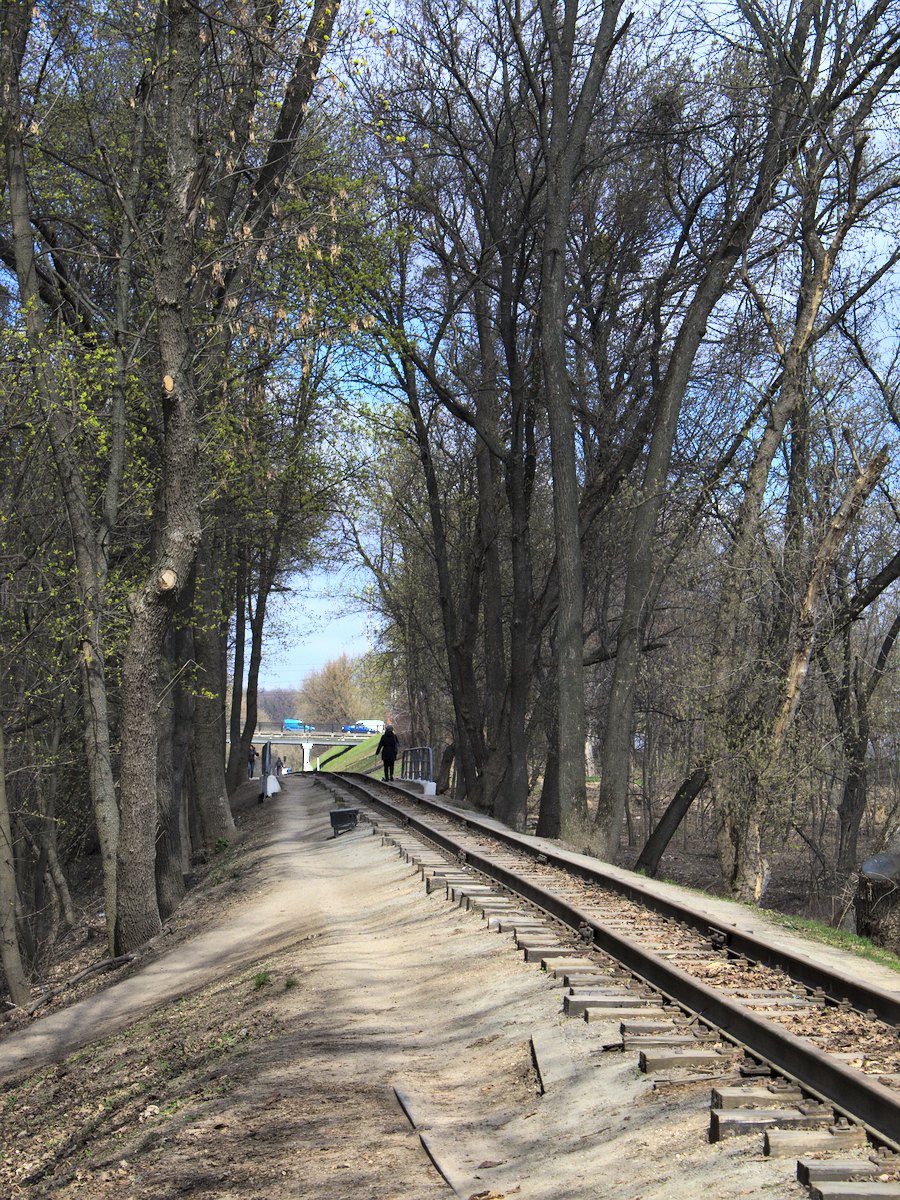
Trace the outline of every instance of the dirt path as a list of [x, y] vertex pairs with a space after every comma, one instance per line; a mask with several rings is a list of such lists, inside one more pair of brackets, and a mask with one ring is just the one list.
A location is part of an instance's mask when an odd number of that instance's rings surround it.
[[[0, 1096], [0, 1196], [104, 1200], [313, 1200], [430, 1200], [451, 1195], [393, 1097], [398, 1086], [410, 1097], [432, 1147], [460, 1182], [460, 1195], [538, 1200], [646, 1200], [714, 1194], [720, 1199], [801, 1195], [789, 1178], [793, 1163], [763, 1160], [757, 1140], [741, 1139], [711, 1147], [706, 1140], [709, 1085], [655, 1088], [627, 1055], [603, 1052], [597, 1027], [562, 1019], [558, 992], [540, 971], [524, 965], [506, 940], [437, 896], [425, 896], [412, 869], [362, 829], [334, 841], [328, 837], [328, 797], [309, 780], [294, 782], [283, 797], [276, 836], [265, 852], [264, 873], [272, 885], [230, 926], [204, 934], [140, 974], [31, 1028], [3, 1050], [8, 1070], [84, 1044], [63, 1062], [40, 1069]], [[539, 1096], [528, 1043], [535, 1029], [556, 1032], [579, 1069], [567, 1087]], [[167, 987], [194, 989], [179, 1002], [160, 1003]], [[100, 1042], [84, 1043], [100, 1028], [117, 1030]]]
[[[283, 946], [296, 932], [298, 912], [303, 910], [304, 872], [298, 844], [304, 824], [302, 810], [295, 804], [280, 803], [274, 836], [256, 860], [258, 899], [228, 921], [197, 936], [149, 964], [139, 972], [79, 1002], [34, 1022], [31, 1026], [0, 1043], [0, 1082], [64, 1056], [87, 1042], [124, 1027], [162, 1003], [174, 1000]], [[292, 796], [304, 785], [292, 784]]]

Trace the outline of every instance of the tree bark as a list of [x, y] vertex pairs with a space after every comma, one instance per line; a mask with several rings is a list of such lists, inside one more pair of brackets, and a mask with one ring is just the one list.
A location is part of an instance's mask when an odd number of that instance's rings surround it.
[[[211, 850], [220, 841], [229, 841], [234, 837], [235, 827], [228, 799], [221, 728], [226, 683], [223, 670], [220, 578], [214, 565], [215, 549], [201, 545], [198, 557], [198, 568], [193, 610], [193, 644], [197, 670], [193, 724], [192, 755], [195, 770], [196, 794], [206, 848]], [[261, 628], [260, 646], [256, 653], [256, 677], [253, 681], [254, 695], [261, 654]]]
[[260, 571], [258, 578], [258, 588], [255, 604], [250, 610], [250, 652], [245, 697], [246, 709], [240, 742], [240, 766], [246, 774], [250, 746], [254, 738], [258, 719], [258, 685], [261, 662], [267, 593], [264, 589]]
[[437, 772], [436, 787], [437, 794], [445, 794], [449, 789], [450, 780], [453, 763], [455, 755], [455, 747], [453, 743], [449, 743], [444, 747]]
[[691, 805], [709, 778], [705, 767], [697, 767], [681, 785], [648, 838], [636, 861], [634, 869], [645, 873], [652, 877], [657, 875], [660, 861], [668, 845], [687, 813]]
[[247, 584], [246, 569], [243, 565], [238, 569], [235, 593], [235, 639], [234, 662], [229, 720], [229, 749], [226, 773], [226, 782], [229, 793], [233, 793], [243, 780], [246, 766], [246, 759], [242, 760], [242, 743], [241, 712], [243, 703], [246, 632], [246, 594]]
[[540, 11], [550, 57], [550, 97], [535, 96], [545, 108], [544, 158], [546, 163], [544, 224], [541, 252], [541, 290], [538, 315], [541, 361], [550, 434], [554, 525], [559, 599], [556, 624], [559, 785], [560, 820], [563, 837], [578, 838], [587, 820], [584, 748], [586, 729], [584, 690], [583, 571], [581, 552], [579, 494], [575, 438], [566, 353], [566, 323], [569, 296], [566, 275], [567, 245], [574, 182], [612, 49], [624, 30], [616, 31], [622, 0], [605, 0], [587, 69], [577, 94], [573, 95], [573, 65], [578, 27], [578, 0], [564, 0], [561, 18], [555, 0], [541, 0]]
[[175, 730], [175, 673], [178, 669], [174, 653], [174, 640], [171, 629], [167, 638], [167, 652], [161, 676], [163, 688], [156, 714], [157, 732], [157, 833], [155, 863], [156, 890], [160, 916], [164, 920], [174, 912], [185, 892], [180, 841], [180, 814], [181, 796], [175, 792], [175, 777], [173, 757]]
[[[190, 754], [194, 718], [195, 692], [192, 682], [182, 673], [176, 681], [174, 687], [173, 739], [172, 756], [172, 800], [173, 810], [177, 806], [178, 828], [170, 833], [173, 857], [176, 851], [180, 854], [182, 877], [189, 871], [191, 849], [189, 824], [187, 818], [187, 807], [189, 798]], [[181, 663], [189, 662], [194, 658], [192, 633], [189, 626], [175, 631], [176, 641], [182, 643], [176, 647], [175, 660]]]
[[12, 1002], [21, 1007], [28, 1003], [30, 996], [17, 935], [16, 914], [18, 894], [16, 878], [10, 816], [7, 802], [6, 779], [5, 744], [3, 730], [0, 726], [0, 961]]
[[244, 650], [247, 639], [247, 579], [244, 569], [239, 569], [235, 592], [234, 621], [234, 670], [232, 674], [232, 703], [228, 717], [228, 766], [226, 770], [226, 782], [229, 792], [234, 792], [244, 777], [245, 762], [241, 762], [241, 709], [244, 704]]
[[42, 794], [44, 798], [41, 813], [43, 827], [42, 842], [45, 847], [48, 873], [57, 893], [64, 922], [67, 928], [75, 928], [76, 916], [65, 874], [59, 861], [56, 819], [56, 798], [58, 787], [58, 769], [56, 759], [59, 749], [62, 726], [62, 717], [54, 722], [47, 749], [53, 763], [46, 792]]
[[[561, 832], [567, 838], [578, 838], [586, 821], [584, 745], [586, 728], [584, 698], [583, 573], [579, 527], [579, 496], [573, 423], [565, 352], [566, 290], [564, 278], [570, 189], [565, 187], [559, 195], [548, 194], [542, 277], [541, 322], [541, 344], [546, 402], [550, 429], [554, 528], [559, 589], [555, 636], [557, 659], [557, 710], [558, 780]], [[561, 171], [561, 163], [548, 163], [548, 178]]]
[[502, 275], [500, 329], [508, 371], [512, 414], [510, 448], [504, 479], [510, 526], [510, 558], [512, 590], [509, 641], [508, 713], [507, 726], [509, 765], [506, 784], [509, 808], [519, 814], [524, 829], [529, 792], [526, 728], [533, 663], [540, 643], [540, 632], [532, 627], [534, 592], [530, 523], [536, 459], [534, 441], [534, 404], [529, 396], [519, 353], [519, 341], [514, 317], [515, 305], [511, 279], [512, 267], [505, 260]]
[[537, 836], [549, 838], [559, 838], [561, 829], [559, 783], [559, 754], [557, 740], [557, 723], [554, 719], [552, 724], [548, 726], [547, 733], [548, 746], [538, 814]]
[[873, 667], [867, 679], [861, 677], [859, 660], [854, 661], [851, 652], [851, 629], [846, 625], [842, 631], [842, 648], [843, 668], [841, 677], [836, 677], [826, 657], [821, 653], [819, 659], [831, 694], [836, 723], [841, 736], [846, 774], [841, 800], [838, 807], [839, 837], [835, 871], [837, 888], [841, 888], [858, 863], [858, 833], [867, 802], [867, 758], [870, 735], [870, 703], [884, 676], [890, 657], [900, 635], [900, 611], [895, 616], [883, 639]]
[[159, 663], [169, 619], [193, 567], [200, 540], [198, 477], [197, 393], [193, 370], [195, 331], [190, 327], [194, 214], [190, 197], [201, 166], [195, 136], [197, 102], [196, 81], [199, 68], [199, 13], [189, 0], [172, 0], [168, 7], [167, 132], [168, 192], [160, 258], [154, 283], [157, 312], [157, 331], [165, 434], [162, 449], [162, 507], [152, 568], [130, 603], [132, 619], [123, 660], [122, 681], [121, 821], [117, 865], [118, 897], [116, 949], [119, 953], [134, 949], [158, 933], [161, 927], [155, 883], [156, 783], [156, 734], [154, 712], [159, 694]]

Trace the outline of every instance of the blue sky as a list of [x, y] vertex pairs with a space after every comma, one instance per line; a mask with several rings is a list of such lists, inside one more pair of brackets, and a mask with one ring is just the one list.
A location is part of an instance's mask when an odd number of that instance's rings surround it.
[[295, 589], [288, 595], [275, 597], [271, 604], [271, 618], [267, 623], [260, 677], [260, 687], [297, 687], [310, 672], [343, 653], [358, 655], [371, 647], [371, 617], [353, 598], [353, 592], [362, 587], [364, 573], [346, 569], [339, 571], [317, 571], [297, 581]]

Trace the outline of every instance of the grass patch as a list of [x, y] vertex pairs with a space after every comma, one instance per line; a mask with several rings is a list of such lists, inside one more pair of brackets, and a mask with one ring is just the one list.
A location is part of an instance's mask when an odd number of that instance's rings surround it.
[[349, 754], [355, 748], [354, 744], [341, 747], [323, 758], [320, 757], [320, 769], [324, 769], [325, 767], [335, 763], [338, 760]]
[[269, 984], [272, 978], [270, 970], [263, 970], [256, 973], [252, 978], [252, 985], [255, 990], [259, 990]]
[[246, 873], [247, 867], [241, 863], [240, 847], [230, 845], [221, 838], [213, 852], [213, 856], [205, 882], [211, 887], [217, 887], [228, 881], [235, 881], [241, 879]]
[[[869, 939], [843, 929], [834, 927], [822, 921], [767, 908], [754, 910], [780, 927], [807, 939], [840, 949], [896, 971], [900, 972], [900, 956], [876, 944]], [[744, 906], [729, 897], [692, 885], [686, 885], [670, 878], [658, 877], [658, 881], [676, 886], [687, 892], [716, 901], [733, 905], [737, 908]], [[754, 911], [752, 906], [746, 906], [749, 911]]]
[[284, 987], [285, 991], [294, 989], [297, 985], [297, 981], [295, 977], [290, 976], [285, 979]]
[[900, 971], [900, 957], [866, 938], [840, 928], [836, 928], [820, 921], [782, 913], [772, 910], [764, 909], [764, 914], [783, 928], [822, 943], [847, 951], [896, 971]]
[[357, 744], [352, 746], [346, 751], [339, 754], [332, 755], [321, 763], [320, 770], [325, 771], [348, 771], [368, 773], [380, 765], [380, 759], [375, 756], [375, 749], [382, 735], [376, 733]]

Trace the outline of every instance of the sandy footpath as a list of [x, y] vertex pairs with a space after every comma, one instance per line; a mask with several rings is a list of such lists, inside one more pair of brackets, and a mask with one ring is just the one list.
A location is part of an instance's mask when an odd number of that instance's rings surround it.
[[[329, 796], [310, 780], [297, 780], [284, 791], [276, 835], [263, 853], [265, 890], [234, 921], [200, 936], [127, 981], [32, 1026], [0, 1049], [0, 1068], [20, 1079], [0, 1093], [0, 1196], [24, 1197], [243, 1200], [424, 1200], [451, 1195], [393, 1097], [397, 1085], [412, 1099], [431, 1146], [462, 1182], [461, 1194], [541, 1200], [653, 1200], [664, 1197], [779, 1197], [805, 1194], [789, 1179], [794, 1163], [765, 1161], [757, 1137], [710, 1146], [707, 1139], [709, 1084], [655, 1087], [622, 1052], [605, 1052], [598, 1027], [561, 1018], [559, 992], [539, 970], [523, 963], [506, 937], [488, 932], [479, 918], [424, 893], [415, 871], [363, 827], [336, 840], [329, 838]], [[541, 1097], [530, 1058], [529, 1036], [542, 1028], [559, 1031], [579, 1069], [570, 1085]], [[51, 1062], [23, 1079], [26, 1066]]]

